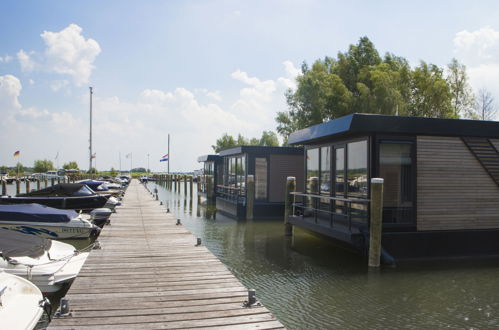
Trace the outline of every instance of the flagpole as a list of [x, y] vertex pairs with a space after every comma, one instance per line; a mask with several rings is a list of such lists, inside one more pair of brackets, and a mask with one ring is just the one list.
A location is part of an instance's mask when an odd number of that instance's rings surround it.
[[121, 152], [119, 152], [119, 170], [121, 176]]
[[93, 92], [92, 91], [92, 87], [89, 87], [90, 93], [90, 122], [89, 141], [89, 173], [92, 169], [92, 96]]
[[168, 153], [167, 168], [167, 172], [169, 175], [170, 171], [170, 156], [171, 158], [170, 153], [170, 134], [168, 134]]

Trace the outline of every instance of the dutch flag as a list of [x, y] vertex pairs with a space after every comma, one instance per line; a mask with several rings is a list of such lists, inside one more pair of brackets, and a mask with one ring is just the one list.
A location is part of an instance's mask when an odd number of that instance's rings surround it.
[[162, 157], [160, 160], [160, 162], [167, 161], [168, 161], [169, 155], [167, 154], [163, 156]]

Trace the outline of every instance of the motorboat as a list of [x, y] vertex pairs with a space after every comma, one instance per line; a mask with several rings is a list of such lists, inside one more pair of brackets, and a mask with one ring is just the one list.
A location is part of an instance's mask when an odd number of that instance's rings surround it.
[[50, 304], [46, 298], [44, 298], [39, 288], [29, 281], [21, 277], [0, 271], [0, 312], [1, 328], [5, 329], [16, 330], [33, 329], [45, 311], [50, 312]]
[[124, 191], [122, 190], [120, 185], [115, 185], [104, 181], [90, 180], [80, 180], [82, 181], [78, 181], [78, 183], [87, 185], [90, 189], [91, 189], [97, 194], [109, 194], [113, 196], [113, 197], [117, 197], [119, 198], [123, 195]]
[[57, 239], [83, 239], [96, 236], [100, 233], [100, 228], [89, 221], [73, 210], [64, 210], [33, 203], [31, 204], [0, 205], [0, 228], [11, 230], [27, 234], [30, 234], [46, 238]]
[[7, 273], [19, 276], [28, 280], [37, 286], [44, 294], [56, 292], [63, 288], [63, 286], [71, 282], [78, 274], [90, 252], [77, 251], [72, 245], [61, 242], [40, 237], [3, 229], [0, 229], [0, 269]]
[[[97, 194], [84, 184], [66, 183], [61, 183], [39, 190], [21, 194], [14, 196], [4, 196], [0, 197], [0, 204], [19, 204], [36, 203], [61, 209], [66, 209], [90, 211], [96, 208], [104, 207], [111, 196], [110, 194]], [[118, 203], [114, 202], [107, 206], [105, 206], [111, 208]]]
[[107, 208], [99, 208], [91, 211], [90, 214], [89, 221], [93, 222], [92, 223], [102, 229], [104, 225], [110, 223], [110, 219], [109, 219], [113, 211], [111, 209]]

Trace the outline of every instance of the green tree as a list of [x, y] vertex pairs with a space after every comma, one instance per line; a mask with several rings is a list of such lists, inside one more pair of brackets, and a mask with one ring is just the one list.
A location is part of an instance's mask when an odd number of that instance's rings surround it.
[[473, 91], [468, 82], [468, 78], [465, 65], [460, 63], [454, 58], [448, 66], [448, 70], [447, 81], [449, 85], [452, 97], [452, 106], [455, 118], [461, 117], [472, 117], [473, 109], [475, 105], [475, 99]]
[[370, 40], [363, 36], [356, 45], [350, 45], [347, 52], [338, 54], [337, 58], [326, 57], [315, 61], [311, 67], [303, 62], [301, 75], [296, 78], [297, 88], [286, 92], [288, 111], [278, 113], [276, 119], [278, 133], [282, 135], [285, 141], [291, 132], [352, 113], [367, 113], [448, 118], [457, 118], [459, 114], [452, 106], [469, 107], [469, 100], [459, 90], [467, 91], [461, 81], [466, 81], [465, 67], [452, 62], [453, 73], [446, 79], [440, 67], [422, 62], [413, 70], [406, 59], [387, 52], [382, 59]]
[[478, 92], [475, 105], [475, 111], [472, 117], [473, 119], [490, 120], [494, 120], [497, 114], [497, 109], [494, 104], [494, 99], [491, 93], [485, 88], [481, 88]]
[[452, 106], [452, 94], [449, 86], [443, 75], [443, 70], [436, 65], [428, 64], [423, 61], [420, 64], [413, 72], [412, 77], [412, 100], [408, 108], [408, 115], [413, 116], [444, 118], [458, 118]]
[[114, 167], [112, 167], [110, 171], [110, 175], [114, 177], [114, 176], [118, 175], [118, 173]]
[[78, 165], [76, 161], [71, 161], [67, 163], [66, 162], [63, 166], [63, 169], [79, 169]]
[[271, 131], [263, 131], [262, 136], [260, 139], [259, 144], [261, 146], [279, 146], [279, 141], [277, 137], [276, 133], [275, 133]]
[[35, 159], [33, 168], [34, 172], [43, 173], [54, 169], [54, 165], [53, 165], [52, 161], [46, 159], [44, 160], [36, 160]]
[[236, 140], [231, 136], [226, 133], [222, 136], [222, 137], [216, 140], [216, 144], [212, 146], [213, 150], [217, 153], [221, 150], [237, 146]]
[[8, 173], [8, 167], [6, 166], [0, 166], [0, 173]]
[[22, 175], [24, 174], [24, 170], [25, 170], [23, 165], [19, 162], [17, 162], [17, 163], [13, 170], [16, 174], [17, 176], [17, 174]]

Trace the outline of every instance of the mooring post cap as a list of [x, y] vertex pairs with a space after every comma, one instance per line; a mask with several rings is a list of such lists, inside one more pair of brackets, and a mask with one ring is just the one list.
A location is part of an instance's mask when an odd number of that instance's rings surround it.
[[379, 183], [383, 184], [384, 183], [384, 179], [382, 178], [372, 178], [371, 181], [371, 183]]

